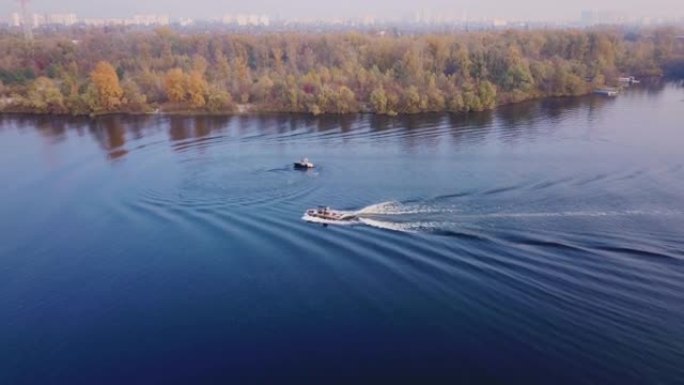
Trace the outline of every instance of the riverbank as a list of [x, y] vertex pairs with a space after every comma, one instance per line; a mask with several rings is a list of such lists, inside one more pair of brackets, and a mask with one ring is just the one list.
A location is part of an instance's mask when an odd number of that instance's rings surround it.
[[[496, 104], [490, 107], [477, 110], [432, 110], [406, 111], [379, 113], [368, 105], [361, 106], [356, 110], [342, 113], [328, 112], [313, 113], [309, 111], [298, 111], [282, 110], [251, 104], [235, 104], [231, 109], [223, 111], [212, 111], [181, 108], [176, 104], [169, 103], [157, 106], [149, 106], [145, 109], [108, 111], [104, 112], [93, 112], [77, 114], [61, 111], [50, 112], [34, 110], [19, 106], [14, 108], [12, 100], [0, 99], [0, 114], [10, 115], [65, 116], [84, 116], [92, 118], [111, 115], [136, 116], [186, 116], [190, 117], [215, 116], [254, 116], [278, 114], [302, 114], [314, 116], [331, 116], [365, 114], [391, 116], [413, 115], [443, 113], [460, 113], [492, 111], [500, 107], [518, 104], [538, 100], [589, 96], [595, 93], [593, 88], [587, 86], [586, 92], [563, 95], [552, 95], [530, 96], [524, 99], [508, 101]], [[662, 80], [662, 77], [653, 77], [643, 80], [647, 85]], [[621, 90], [630, 87], [621, 87], [616, 89]]]

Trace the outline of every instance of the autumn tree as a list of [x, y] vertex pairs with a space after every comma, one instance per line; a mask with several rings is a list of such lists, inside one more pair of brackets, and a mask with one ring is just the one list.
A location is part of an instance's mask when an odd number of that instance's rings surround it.
[[352, 90], [345, 86], [341, 86], [338, 90], [335, 102], [335, 108], [337, 113], [343, 114], [350, 113], [358, 111], [358, 103], [356, 99], [356, 96]]
[[192, 108], [201, 108], [205, 106], [206, 102], [206, 96], [208, 89], [208, 85], [201, 71], [196, 70], [192, 70], [187, 79], [187, 88], [189, 103]]
[[52, 80], [46, 77], [38, 77], [29, 87], [27, 97], [25, 101], [25, 106], [41, 113], [64, 113], [64, 102], [63, 97], [59, 89]]
[[370, 102], [373, 112], [380, 114], [385, 114], [387, 111], [387, 96], [383, 88], [375, 88], [370, 95]]
[[109, 62], [103, 61], [99, 61], [90, 75], [90, 81], [94, 87], [95, 95], [95, 99], [93, 105], [95, 112], [103, 111], [104, 112], [112, 111], [120, 106], [123, 93], [116, 70]]
[[274, 83], [271, 79], [269, 75], [265, 74], [260, 77], [258, 81], [253, 85], [252, 94], [254, 95], [254, 99], [258, 101], [267, 101], [273, 87], [274, 87]]
[[141, 91], [140, 87], [134, 81], [128, 80], [124, 80], [122, 87], [124, 93], [122, 101], [122, 105], [126, 111], [133, 112], [143, 112], [147, 110], [147, 97]]
[[497, 93], [495, 85], [488, 81], [482, 81], [479, 86], [479, 99], [483, 109], [491, 109], [495, 107], [497, 102]]
[[165, 77], [163, 74], [150, 70], [144, 70], [143, 72], [136, 75], [133, 80], [139, 87], [141, 92], [146, 98], [148, 102], [155, 103], [164, 101], [167, 97], [165, 86]]
[[220, 48], [217, 48], [214, 53], [214, 57], [215, 65], [209, 68], [209, 76], [212, 83], [216, 83], [223, 87], [228, 87], [231, 74], [231, 68], [228, 60], [226, 56]]
[[417, 87], [412, 85], [408, 87], [406, 91], [403, 95], [401, 112], [408, 113], [417, 113], [421, 111], [421, 97]]
[[168, 71], [164, 79], [165, 90], [168, 100], [175, 103], [179, 103], [183, 102], [186, 98], [186, 77], [181, 68], [175, 68]]
[[223, 112], [224, 113], [232, 112], [236, 108], [231, 95], [227, 91], [219, 89], [213, 88], [209, 90], [206, 107], [210, 112], [217, 113]]

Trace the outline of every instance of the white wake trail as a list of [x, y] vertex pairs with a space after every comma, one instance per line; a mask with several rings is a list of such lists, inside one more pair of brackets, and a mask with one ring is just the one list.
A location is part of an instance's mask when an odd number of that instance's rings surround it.
[[460, 214], [459, 218], [551, 218], [574, 217], [610, 217], [633, 216], [675, 216], [682, 215], [682, 212], [674, 211], [653, 211], [631, 210], [625, 211], [576, 211], [554, 212], [545, 212], [511, 213], [497, 213], [475, 214]]
[[346, 226], [363, 225], [375, 228], [393, 231], [413, 233], [424, 232], [437, 232], [441, 230], [447, 230], [463, 225], [464, 221], [472, 226], [472, 221], [492, 219], [525, 219], [582, 218], [642, 216], [667, 216], [684, 215], [682, 211], [649, 210], [602, 211], [598, 210], [545, 212], [511, 212], [469, 213], [451, 206], [442, 207], [425, 204], [406, 204], [396, 201], [388, 201], [370, 205], [357, 210], [342, 210], [336, 211], [354, 217], [347, 220], [329, 220], [306, 215], [302, 219], [309, 222], [325, 225]]
[[409, 205], [394, 201], [389, 201], [371, 205], [370, 205], [352, 213], [357, 216], [390, 215], [402, 215], [423, 214], [438, 213], [444, 211], [422, 205]]

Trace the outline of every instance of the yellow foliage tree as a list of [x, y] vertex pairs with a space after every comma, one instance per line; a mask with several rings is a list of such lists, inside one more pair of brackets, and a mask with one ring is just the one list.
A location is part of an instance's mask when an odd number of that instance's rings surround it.
[[95, 88], [96, 96], [95, 104], [96, 110], [107, 111], [112, 111], [120, 106], [123, 94], [123, 90], [119, 83], [119, 79], [116, 71], [112, 65], [104, 60], [97, 63], [95, 68], [90, 74], [90, 79]]
[[193, 70], [188, 77], [187, 82], [187, 88], [190, 101], [190, 105], [194, 108], [200, 108], [206, 106], [206, 100], [205, 96], [208, 91], [208, 85], [201, 71]]
[[39, 77], [29, 86], [26, 104], [29, 108], [41, 113], [60, 113], [64, 111], [64, 104], [63, 97], [59, 89], [52, 80], [46, 77]]
[[181, 68], [175, 68], [168, 71], [165, 76], [164, 83], [165, 87], [165, 91], [170, 102], [179, 103], [184, 101], [186, 96], [185, 84], [186, 82], [186, 77]]

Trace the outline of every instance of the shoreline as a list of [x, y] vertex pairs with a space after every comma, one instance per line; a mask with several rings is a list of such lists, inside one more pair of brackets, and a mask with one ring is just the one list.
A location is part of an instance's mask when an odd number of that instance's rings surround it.
[[[357, 111], [342, 113], [323, 112], [318, 114], [304, 111], [290, 111], [264, 108], [260, 108], [251, 103], [243, 104], [236, 104], [234, 109], [229, 112], [216, 112], [178, 108], [165, 110], [161, 107], [156, 107], [154, 111], [117, 111], [83, 114], [44, 112], [32, 111], [19, 108], [15, 109], [0, 110], [0, 116], [20, 115], [31, 116], [88, 118], [93, 119], [110, 116], [150, 116], [173, 117], [255, 117], [273, 115], [294, 115], [312, 117], [327, 117], [365, 115], [370, 115], [386, 117], [396, 117], [415, 116], [435, 114], [464, 114], [479, 113], [495, 111], [501, 107], [510, 106], [543, 100], [575, 98], [582, 98], [594, 96], [600, 98], [612, 99], [617, 96], [600, 95], [595, 93], [596, 88], [580, 94], [538, 96], [516, 101], [512, 101], [495, 105], [494, 107], [477, 110], [464, 110], [454, 111], [446, 109], [442, 110], [421, 111], [413, 112], [381, 113], [375, 112], [368, 106], [364, 106]], [[616, 87], [620, 92], [635, 87], [643, 87], [643, 85], [652, 85], [658, 82], [680, 82], [684, 80], [665, 76], [653, 76], [642, 78], [634, 85]], [[5, 105], [9, 104], [6, 99]]]
[[[387, 117], [396, 117], [415, 116], [435, 114], [462, 114], [479, 113], [495, 111], [501, 107], [516, 105], [536, 101], [545, 100], [588, 97], [594, 95], [593, 90], [589, 92], [575, 95], [540, 96], [508, 103], [498, 104], [494, 107], [480, 110], [462, 111], [441, 110], [410, 112], [399, 112], [394, 114], [378, 113], [366, 108], [354, 112], [342, 113], [334, 113], [326, 112], [318, 114], [301, 111], [292, 111], [251, 108], [241, 108], [239, 104], [235, 111], [227, 112], [219, 112], [184, 110], [172, 110], [164, 111], [159, 109], [149, 112], [115, 111], [103, 113], [78, 114], [29, 111], [20, 109], [0, 111], [0, 116], [21, 115], [29, 116], [90, 118], [92, 119], [110, 116], [128, 116], [195, 117], [230, 117], [280, 115], [296, 115], [312, 117], [329, 117], [363, 115], [371, 115]], [[605, 98], [605, 96], [597, 95], [599, 97]]]

